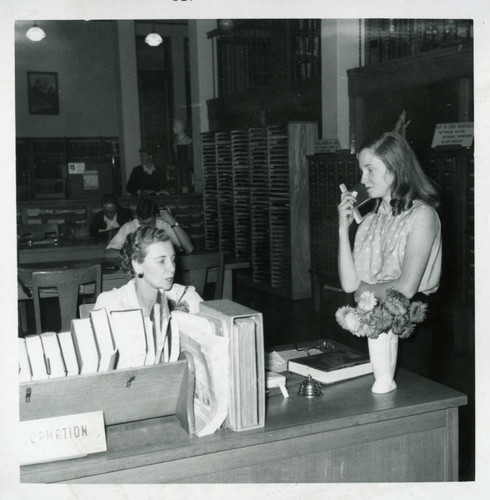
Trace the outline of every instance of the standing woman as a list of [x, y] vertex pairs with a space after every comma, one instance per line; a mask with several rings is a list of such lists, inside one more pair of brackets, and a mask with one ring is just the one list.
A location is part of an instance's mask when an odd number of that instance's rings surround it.
[[402, 135], [390, 131], [360, 150], [358, 158], [362, 176], [361, 181], [366, 187], [370, 197], [376, 199], [375, 209], [365, 216], [357, 231], [352, 252], [349, 237], [349, 227], [353, 219], [353, 204], [356, 196], [351, 192], [344, 193], [338, 206], [339, 222], [339, 237], [338, 266], [341, 285], [345, 292], [354, 292], [357, 300], [365, 290], [372, 291], [378, 299], [383, 299], [388, 288], [394, 288], [410, 298], [417, 294], [417, 299], [425, 300], [438, 289], [441, 272], [441, 224], [437, 213], [438, 199], [435, 189], [423, 172], [411, 147]]
[[428, 296], [438, 289], [441, 270], [441, 224], [436, 210], [438, 203], [436, 191], [422, 170], [411, 147], [400, 134], [388, 133], [362, 149], [358, 158], [362, 176], [361, 181], [365, 186], [371, 198], [376, 198], [377, 202], [373, 211], [367, 214], [357, 230], [353, 252], [349, 240], [349, 227], [353, 219], [353, 204], [356, 196], [351, 192], [343, 193], [338, 207], [339, 219], [339, 273], [342, 287], [345, 292], [355, 292], [357, 298], [364, 290], [371, 290], [378, 298], [383, 299], [387, 288], [395, 288], [411, 299], [418, 291]]
[[175, 251], [172, 243], [164, 230], [148, 226], [141, 226], [135, 232], [128, 234], [121, 252], [121, 267], [131, 279], [128, 283], [119, 288], [101, 293], [96, 300], [95, 309], [104, 308], [109, 312], [117, 310], [142, 309], [146, 327], [153, 331], [157, 347], [163, 347], [163, 361], [176, 360], [179, 353], [178, 330], [171, 320], [171, 310], [180, 310], [193, 313], [198, 312], [201, 298], [193, 286], [185, 286], [174, 283], [175, 265]]

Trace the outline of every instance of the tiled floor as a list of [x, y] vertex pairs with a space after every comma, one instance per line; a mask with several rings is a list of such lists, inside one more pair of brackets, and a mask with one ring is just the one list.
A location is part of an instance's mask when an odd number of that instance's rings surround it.
[[[400, 341], [398, 366], [427, 377], [464, 393], [468, 396], [468, 405], [460, 408], [460, 463], [459, 468], [461, 481], [473, 481], [475, 477], [475, 443], [474, 420], [475, 405], [474, 388], [474, 358], [473, 349], [468, 342], [460, 349], [455, 349], [453, 340], [435, 332], [432, 344], [429, 335], [424, 335], [425, 331], [416, 331], [410, 339]], [[240, 286], [234, 286], [234, 300], [263, 313], [264, 327], [264, 343], [268, 346], [325, 338], [332, 338], [367, 352], [366, 340], [357, 338], [340, 328], [336, 323], [334, 316], [336, 309], [348, 301], [348, 295], [330, 292], [324, 294], [321, 312], [314, 312], [313, 300], [301, 300], [293, 301]], [[438, 321], [444, 334], [447, 330], [443, 321]]]

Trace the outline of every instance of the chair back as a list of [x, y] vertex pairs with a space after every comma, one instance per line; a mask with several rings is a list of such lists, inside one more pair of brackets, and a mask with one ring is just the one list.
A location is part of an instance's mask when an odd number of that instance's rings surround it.
[[41, 320], [40, 293], [43, 288], [56, 288], [58, 293], [61, 318], [61, 331], [69, 330], [71, 326], [71, 320], [77, 317], [77, 309], [80, 286], [95, 283], [95, 298], [101, 293], [102, 278], [101, 265], [96, 264], [86, 267], [78, 267], [56, 270], [36, 271], [32, 273], [32, 280], [33, 294], [36, 329], [36, 333], [42, 333]]
[[197, 252], [190, 254], [180, 256], [177, 264], [178, 272], [181, 277], [181, 284], [186, 285], [191, 285], [195, 287], [200, 296], [204, 298], [204, 292], [205, 284], [210, 281], [210, 275], [215, 273], [216, 277], [213, 299], [221, 299], [223, 294], [224, 270], [224, 253], [221, 251], [213, 252]]
[[80, 319], [85, 319], [90, 317], [90, 312], [94, 309], [95, 305], [95, 303], [88, 303], [86, 304], [80, 304], [79, 307], [79, 315]]

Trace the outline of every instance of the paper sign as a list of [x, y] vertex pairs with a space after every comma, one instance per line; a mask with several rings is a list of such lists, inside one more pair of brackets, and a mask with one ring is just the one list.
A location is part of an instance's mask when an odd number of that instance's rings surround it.
[[458, 123], [449, 123], [437, 124], [435, 130], [432, 144], [432, 148], [440, 146], [454, 146], [471, 147], [474, 135], [474, 122], [460, 122]]
[[84, 456], [91, 453], [103, 452], [107, 450], [104, 422], [102, 410], [88, 413], [77, 414], [20, 422], [21, 442], [21, 465], [55, 461]]
[[71, 174], [79, 174], [84, 173], [85, 169], [85, 163], [83, 162], [71, 162], [69, 163], [68, 164], [68, 173]]
[[339, 139], [324, 139], [322, 140], [316, 140], [314, 149], [316, 153], [326, 153], [335, 152], [340, 149], [340, 143]]
[[84, 171], [83, 178], [84, 190], [98, 190], [99, 188], [99, 184], [98, 171], [96, 170], [92, 170], [88, 171]]

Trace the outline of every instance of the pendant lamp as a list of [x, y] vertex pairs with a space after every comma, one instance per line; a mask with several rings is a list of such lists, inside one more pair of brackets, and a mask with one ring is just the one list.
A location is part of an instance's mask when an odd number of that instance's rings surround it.
[[34, 42], [38, 42], [42, 40], [46, 37], [46, 34], [42, 28], [38, 27], [36, 22], [34, 22], [34, 25], [30, 28], [28, 29], [26, 33], [26, 37], [30, 40]]
[[155, 31], [154, 25], [152, 28], [152, 32], [148, 34], [145, 38], [145, 43], [152, 47], [159, 46], [163, 41], [162, 37], [157, 33]]

